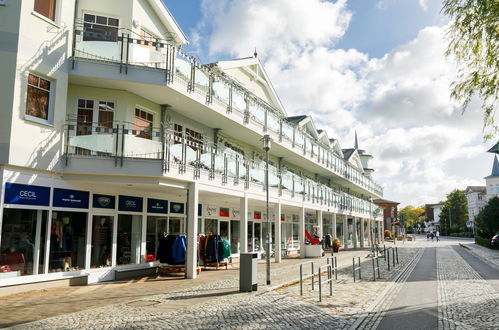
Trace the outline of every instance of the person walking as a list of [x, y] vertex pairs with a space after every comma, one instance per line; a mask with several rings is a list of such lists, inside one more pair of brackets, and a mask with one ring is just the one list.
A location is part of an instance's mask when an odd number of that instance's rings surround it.
[[434, 239], [434, 233], [432, 232], [430, 234], [431, 240], [433, 243]]
[[435, 237], [436, 235], [436, 240], [438, 243], [439, 239], [439, 231], [436, 231]]

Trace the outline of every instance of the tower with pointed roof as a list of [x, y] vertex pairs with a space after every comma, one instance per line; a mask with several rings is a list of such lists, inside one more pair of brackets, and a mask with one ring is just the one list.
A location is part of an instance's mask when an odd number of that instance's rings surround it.
[[487, 198], [489, 199], [495, 196], [499, 196], [499, 161], [497, 155], [494, 157], [494, 161], [492, 169], [491, 175], [485, 177], [487, 190]]

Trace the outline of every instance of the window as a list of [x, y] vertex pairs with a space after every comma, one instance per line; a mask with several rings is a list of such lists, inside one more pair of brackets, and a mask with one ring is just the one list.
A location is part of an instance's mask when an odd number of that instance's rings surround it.
[[183, 130], [183, 126], [176, 124], [174, 124], [174, 144], [181, 144], [182, 142]]
[[137, 264], [141, 262], [141, 247], [142, 217], [138, 215], [130, 215], [120, 214], [118, 217], [117, 244], [116, 265]]
[[116, 42], [118, 34], [119, 19], [101, 16], [89, 14], [84, 14], [84, 26], [83, 41], [97, 41]]
[[136, 136], [142, 138], [148, 139], [152, 139], [153, 114], [145, 112], [145, 111], [139, 109], [135, 109], [135, 116], [134, 123], [137, 131]]
[[187, 144], [190, 147], [194, 150], [202, 149], [202, 140], [203, 142], [202, 134], [190, 129], [186, 128], [186, 132]]
[[143, 46], [142, 44], [141, 46], [152, 49], [156, 49], [156, 45], [157, 39], [154, 35], [142, 29], [140, 31], [140, 37], [144, 42]]
[[114, 113], [114, 109], [115, 107], [114, 102], [100, 101], [99, 100], [99, 104], [98, 123], [99, 127], [112, 128], [113, 126]]
[[34, 3], [34, 11], [48, 18], [54, 22], [55, 18], [56, 0], [35, 0]]
[[51, 88], [51, 81], [40, 77], [33, 74], [29, 74], [28, 77], [27, 100], [26, 103], [26, 115], [48, 121], [49, 119], [50, 100]]

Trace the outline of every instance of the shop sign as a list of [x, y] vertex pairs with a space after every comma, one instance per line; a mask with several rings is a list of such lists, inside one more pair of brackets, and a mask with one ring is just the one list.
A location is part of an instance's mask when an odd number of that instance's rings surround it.
[[119, 205], [118, 207], [119, 211], [140, 212], [144, 211], [143, 210], [143, 198], [141, 197], [127, 196], [120, 195], [119, 198]]
[[78, 208], [87, 209], [89, 205], [89, 192], [85, 191], [73, 190], [66, 189], [54, 188], [53, 202], [53, 206], [55, 207], [74, 208]]
[[253, 219], [262, 219], [262, 212], [258, 211], [254, 211], [253, 214]]
[[184, 203], [170, 202], [170, 213], [180, 214], [184, 214], [185, 212], [185, 208]]
[[110, 195], [94, 194], [93, 195], [93, 208], [114, 209], [115, 209], [115, 196]]
[[155, 199], [148, 198], [147, 203], [147, 212], [151, 213], [155, 213], [166, 214], [168, 209], [168, 202], [167, 200], [163, 200]]
[[232, 218], [237, 219], [241, 218], [240, 217], [240, 210], [238, 209], [232, 209]]
[[4, 203], [7, 204], [33, 205], [44, 206], [49, 206], [50, 200], [50, 188], [48, 187], [29, 185], [10, 183], [7, 182], [5, 185], [5, 190]]
[[220, 208], [219, 211], [219, 216], [222, 217], [229, 217], [229, 208]]
[[206, 208], [206, 216], [217, 216], [219, 211], [218, 212], [218, 207], [211, 206], [207, 205]]

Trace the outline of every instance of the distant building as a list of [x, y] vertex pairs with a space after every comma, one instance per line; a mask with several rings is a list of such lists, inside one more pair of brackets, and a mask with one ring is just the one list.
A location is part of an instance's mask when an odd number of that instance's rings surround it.
[[492, 170], [491, 175], [485, 177], [486, 183], [486, 195], [487, 200], [488, 200], [496, 196], [499, 196], [499, 162], [497, 156], [495, 156]]
[[486, 186], [468, 186], [465, 191], [467, 199], [468, 209], [469, 220], [474, 222], [476, 217], [486, 204], [487, 203], [486, 194], [487, 196]]
[[398, 217], [398, 206], [400, 203], [388, 200], [382, 199], [377, 199], [373, 201], [373, 202], [381, 208], [383, 209], [383, 218], [384, 230], [393, 230], [392, 225], [393, 222], [397, 221]]

